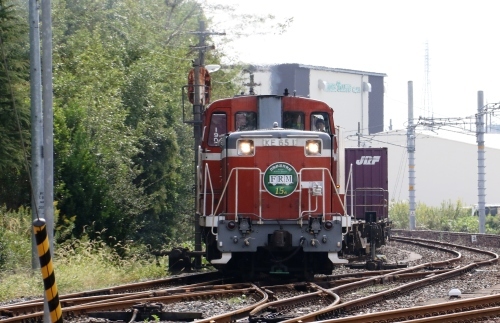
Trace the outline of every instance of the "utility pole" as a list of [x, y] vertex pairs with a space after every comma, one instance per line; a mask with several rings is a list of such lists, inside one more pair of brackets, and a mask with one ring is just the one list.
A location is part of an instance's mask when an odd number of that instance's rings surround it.
[[407, 140], [407, 148], [409, 163], [409, 210], [410, 230], [416, 230], [416, 220], [415, 185], [415, 156], [414, 158], [415, 150], [415, 127], [413, 123], [413, 82], [409, 80], [408, 85], [408, 117]]
[[445, 126], [460, 126], [464, 132], [470, 132], [473, 130], [467, 130], [466, 125], [472, 125], [471, 119], [475, 118], [475, 131], [478, 150], [477, 156], [478, 164], [478, 204], [479, 226], [479, 233], [484, 234], [485, 232], [485, 184], [486, 180], [485, 163], [485, 141], [484, 137], [485, 131], [485, 117], [488, 114], [493, 114], [495, 111], [500, 109], [500, 103], [484, 105], [484, 97], [482, 91], [478, 91], [477, 112], [474, 117], [458, 118], [419, 118], [419, 124], [423, 125], [427, 128], [433, 128]]
[[476, 130], [478, 153], [478, 201], [479, 229], [479, 233], [484, 234], [485, 232], [485, 168], [484, 133], [484, 114], [483, 92], [478, 90], [478, 112], [476, 118]]
[[262, 84], [260, 83], [255, 83], [254, 79], [254, 75], [253, 72], [248, 69], [244, 69], [243, 72], [245, 72], [249, 73], [250, 77], [250, 81], [249, 83], [245, 83], [242, 85], [250, 87], [249, 88], [249, 94], [251, 95], [255, 95], [254, 88], [255, 86], [259, 86]]
[[[206, 82], [209, 77], [208, 71], [204, 68], [205, 64], [205, 51], [215, 47], [206, 45], [206, 35], [225, 35], [225, 33], [221, 33], [209, 32], [205, 30], [205, 23], [201, 19], [199, 22], [199, 32], [193, 32], [199, 35], [199, 44], [193, 48], [198, 50], [198, 58], [194, 60], [193, 65], [194, 71], [193, 84], [194, 96], [192, 104], [193, 104], [194, 147], [194, 173], [195, 187], [198, 182], [198, 173], [196, 170], [199, 160], [198, 159], [198, 151], [200, 146], [202, 134], [202, 115], [206, 104], [208, 103], [206, 99], [210, 97], [206, 94], [210, 92], [210, 90], [207, 86]], [[197, 211], [198, 196], [195, 196], [195, 221], [194, 225], [195, 229], [195, 251], [202, 251], [201, 238], [201, 230], [199, 222], [200, 218], [200, 214]], [[194, 255], [194, 268], [201, 268], [201, 255]]]
[[54, 162], [53, 147], [53, 99], [52, 94], [53, 90], [52, 83], [52, 40], [51, 17], [51, 0], [42, 0], [41, 16], [42, 22], [41, 28], [42, 42], [42, 89], [43, 123], [43, 142], [44, 164], [44, 212], [46, 223], [50, 249], [53, 256], [54, 209], [53, 205], [54, 197], [53, 189], [54, 177], [54, 173], [53, 166]]
[[[205, 51], [205, 26], [203, 21], [199, 21], [199, 25], [200, 33], [199, 32], [198, 57], [193, 63], [194, 71], [194, 101], [193, 105], [194, 135], [194, 166], [195, 186], [198, 182], [198, 173], [196, 170], [199, 160], [198, 159], [198, 150], [200, 145], [202, 133], [202, 111], [204, 107], [201, 100], [200, 77], [200, 67], [204, 65]], [[199, 222], [200, 220], [200, 213], [195, 212], [195, 251], [202, 251], [201, 242], [201, 230]], [[194, 258], [194, 267], [198, 269], [201, 267], [201, 256], [197, 255]], [[196, 207], [198, 196], [195, 196], [195, 210], [197, 209]], [[203, 87], [203, 93], [205, 92], [204, 85]]]
[[[31, 177], [32, 183], [30, 183], [32, 188], [32, 217], [33, 221], [44, 217], [44, 190], [43, 180], [44, 176], [43, 172], [44, 168], [43, 163], [43, 144], [42, 140], [43, 134], [43, 123], [41, 89], [41, 77], [40, 44], [39, 20], [37, 0], [29, 0], [30, 46], [30, 89], [31, 111]], [[32, 268], [36, 269], [40, 268], [40, 261], [38, 256], [37, 245], [34, 234], [32, 234]]]

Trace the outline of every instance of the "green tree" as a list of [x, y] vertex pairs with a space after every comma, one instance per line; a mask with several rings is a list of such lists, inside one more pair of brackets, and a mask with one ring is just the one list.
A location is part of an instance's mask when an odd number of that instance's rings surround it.
[[4, 204], [9, 208], [16, 208], [29, 202], [29, 191], [27, 171], [27, 160], [30, 149], [29, 145], [30, 137], [29, 133], [30, 125], [29, 90], [29, 54], [27, 21], [20, 16], [25, 13], [19, 3], [20, 2], [0, 0], [0, 205]]
[[[88, 235], [93, 238], [105, 231], [109, 241], [133, 239], [158, 247], [170, 241], [191, 239], [193, 233], [194, 208], [193, 195], [194, 151], [191, 124], [184, 124], [184, 113], [192, 110], [188, 102], [182, 107], [181, 89], [187, 82], [187, 75], [198, 52], [192, 48], [199, 42], [198, 27], [210, 7], [193, 0], [78, 0], [52, 0], [53, 27], [55, 195], [60, 213], [57, 225], [60, 239], [65, 239], [67, 230], [72, 230], [74, 236]], [[19, 136], [19, 127], [13, 120], [17, 110], [25, 143], [29, 146], [29, 49], [26, 5], [19, 0], [0, 0], [0, 32], [3, 58], [0, 63], [0, 202], [9, 201], [8, 207], [16, 208], [21, 205], [28, 205], [30, 193], [28, 175], [23, 165], [25, 159]], [[234, 84], [242, 68], [234, 64], [232, 69], [225, 68], [212, 75], [212, 101], [241, 92]], [[206, 64], [219, 64], [226, 55], [220, 47], [206, 52]], [[236, 20], [259, 27], [266, 18], [246, 16]], [[222, 44], [230, 39], [217, 37]], [[207, 44], [214, 43], [207, 37]]]
[[[55, 134], [57, 138], [55, 145], [57, 175], [56, 180], [57, 196], [63, 220], [76, 215], [75, 232], [77, 236], [81, 235], [84, 229], [92, 228], [91, 234], [106, 229], [109, 235], [119, 240], [127, 239], [136, 229], [136, 217], [148, 207], [149, 199], [144, 194], [142, 188], [133, 183], [142, 170], [131, 160], [138, 152], [136, 145], [137, 138], [125, 123], [127, 111], [123, 109], [121, 100], [122, 88], [126, 79], [121, 40], [108, 37], [109, 26], [104, 22], [92, 21], [95, 17], [85, 14], [81, 23], [82, 28], [74, 30], [67, 26], [73, 33], [70, 38], [66, 33], [54, 51], [55, 73], [54, 84], [54, 107], [57, 123]], [[106, 16], [105, 7], [100, 14]], [[56, 10], [54, 17], [61, 12]], [[89, 5], [95, 4], [92, 0]]]
[[57, 189], [63, 221], [76, 214], [75, 231], [77, 237], [90, 228], [97, 231], [107, 228], [109, 234], [121, 239], [134, 237], [151, 244], [160, 245], [174, 235], [173, 224], [183, 217], [183, 206], [190, 197], [186, 192], [186, 156], [192, 161], [193, 153], [180, 148], [178, 140], [187, 138], [188, 127], [182, 124], [181, 89], [186, 82], [191, 63], [189, 47], [194, 37], [189, 31], [195, 30], [201, 13], [198, 3], [191, 1], [133, 1], [129, 0], [100, 2], [85, 0], [76, 2], [60, 0], [55, 6], [55, 72], [57, 158]]

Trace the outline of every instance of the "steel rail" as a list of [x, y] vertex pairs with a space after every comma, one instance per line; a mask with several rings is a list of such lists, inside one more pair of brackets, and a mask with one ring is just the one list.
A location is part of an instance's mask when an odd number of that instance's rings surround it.
[[[480, 266], [490, 264], [490, 260], [482, 262], [474, 263], [461, 267], [456, 268], [440, 274], [431, 276], [418, 281], [413, 282], [375, 294], [320, 310], [306, 315], [282, 321], [283, 323], [313, 322], [337, 318], [338, 314], [354, 310], [395, 297], [413, 290], [427, 285], [434, 284], [442, 280], [448, 279], [462, 274]], [[362, 287], [373, 285], [378, 280], [387, 281], [391, 281], [399, 274], [413, 270], [416, 268], [436, 268], [436, 266], [441, 266], [460, 261], [461, 257], [461, 253], [451, 250], [445, 250], [458, 256], [457, 257], [443, 261], [428, 263], [416, 266], [379, 277], [345, 285], [330, 289], [335, 293], [343, 292], [355, 288], [355, 284]], [[443, 250], [443, 248], [435, 246], [430, 246], [416, 241], [410, 243], [425, 245], [423, 246]], [[498, 255], [491, 252], [492, 260], [498, 260]], [[433, 241], [431, 242], [440, 244], [440, 242]], [[460, 246], [453, 245], [455, 248]]]
[[214, 316], [204, 319], [196, 320], [197, 323], [211, 323], [215, 322], [220, 323], [227, 323], [234, 322], [237, 320], [248, 316], [249, 314], [254, 308], [259, 306], [268, 302], [268, 296], [266, 292], [254, 285], [255, 289], [254, 293], [258, 293], [261, 295], [262, 299], [256, 303], [246, 307], [229, 312], [219, 315]]
[[429, 305], [410, 308], [405, 308], [394, 310], [353, 316], [320, 321], [322, 323], [332, 323], [362, 322], [366, 323], [406, 321], [417, 322], [457, 322], [458, 317], [462, 323], [467, 321], [464, 319], [487, 317], [500, 314], [500, 294], [474, 298], [463, 300], [459, 300]]
[[[392, 281], [403, 281], [407, 280], [420, 279], [451, 271], [451, 269], [439, 269], [441, 270], [436, 270], [420, 272], [403, 273], [399, 274], [397, 273], [387, 277], [391, 277]], [[338, 280], [316, 283], [321, 287], [329, 289], [333, 289], [340, 286], [361, 281], [367, 278], [362, 277], [353, 277], [351, 278], [345, 278]], [[375, 278], [378, 276], [370, 276], [370, 278]], [[390, 279], [386, 278], [386, 281]]]
[[[144, 297], [129, 298], [121, 300], [111, 300], [107, 302], [101, 301], [66, 307], [62, 309], [64, 319], [76, 316], [87, 315], [87, 313], [101, 311], [110, 311], [129, 310], [134, 305], [141, 302], [158, 303], [169, 304], [188, 300], [201, 299], [209, 297], [229, 295], [249, 295], [253, 296], [260, 295], [262, 299], [253, 307], [258, 306], [263, 300], [267, 301], [268, 295], [253, 284], [237, 284], [236, 289], [229, 289], [230, 284], [224, 288], [215, 290], [198, 292], [169, 295], [140, 295]], [[23, 312], [2, 312], [2, 315], [14, 315], [0, 320], [1, 323], [18, 323], [43, 319], [43, 311], [29, 313]]]
[[498, 254], [490, 251], [467, 246], [459, 245], [451, 243], [444, 242], [431, 240], [426, 240], [418, 238], [394, 237], [393, 238], [394, 240], [403, 242], [414, 243], [413, 241], [424, 244], [431, 242], [436, 243], [456, 248], [463, 249], [482, 254], [489, 256], [491, 259], [484, 260], [480, 261], [474, 261], [480, 265], [490, 265], [494, 264], [498, 262], [499, 258]]
[[[151, 293], [160, 293], [166, 291], [172, 294], [177, 292], [181, 293], [184, 291], [200, 291], [206, 288], [214, 288], [214, 283], [221, 280], [212, 280], [201, 283], [197, 281], [206, 278], [214, 278], [215, 271], [208, 273], [162, 279], [123, 285], [97, 290], [74, 293], [59, 296], [62, 307], [74, 306], [84, 304], [90, 302], [107, 301], [123, 297], [129, 297], [135, 295], [140, 298], [142, 293], [145, 295], [151, 295]], [[41, 298], [4, 306], [0, 306], [0, 313], [34, 313], [44, 310], [44, 300]], [[177, 284], [187, 282], [198, 282], [194, 284], [172, 287], [168, 289], [159, 289], [161, 286]], [[220, 277], [220, 273], [217, 273], [216, 277]]]
[[269, 302], [254, 308], [249, 314], [250, 322], [265, 322], [267, 317], [274, 316], [278, 313], [282, 313], [295, 306], [317, 302], [318, 298], [326, 299], [331, 303], [328, 307], [336, 305], [340, 302], [340, 297], [336, 294], [315, 284], [311, 283], [310, 286], [317, 291], [285, 299]]

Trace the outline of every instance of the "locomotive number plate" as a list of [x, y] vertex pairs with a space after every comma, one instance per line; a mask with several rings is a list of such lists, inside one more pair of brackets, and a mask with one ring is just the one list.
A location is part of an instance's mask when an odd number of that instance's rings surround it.
[[297, 144], [297, 139], [293, 139], [283, 138], [285, 139], [279, 138], [274, 138], [272, 139], [263, 139], [262, 142], [262, 146], [296, 146]]

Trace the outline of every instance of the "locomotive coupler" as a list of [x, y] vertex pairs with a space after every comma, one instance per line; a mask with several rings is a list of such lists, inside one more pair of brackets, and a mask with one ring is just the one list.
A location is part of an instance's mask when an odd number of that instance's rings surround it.
[[289, 247], [292, 246], [292, 236], [289, 231], [283, 230], [275, 230], [271, 236], [270, 239], [271, 239], [269, 244], [274, 247], [281, 248]]

